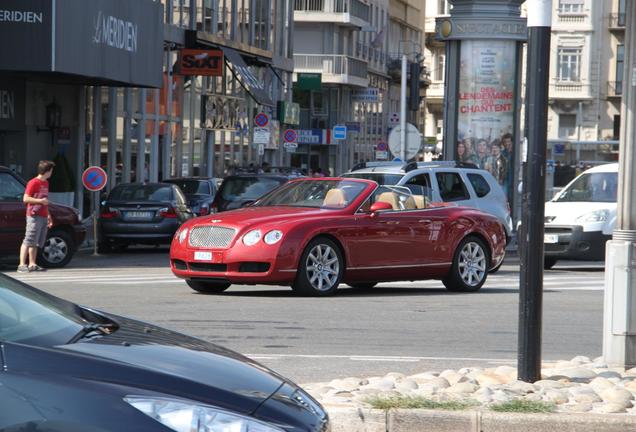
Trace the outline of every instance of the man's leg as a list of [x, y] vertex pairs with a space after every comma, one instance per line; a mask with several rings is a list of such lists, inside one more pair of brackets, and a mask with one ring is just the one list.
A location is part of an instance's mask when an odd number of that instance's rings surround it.
[[29, 265], [29, 267], [33, 267], [36, 266], [36, 260], [38, 248], [36, 247], [28, 247]]
[[23, 243], [22, 243], [20, 248], [19, 265], [21, 267], [26, 265], [28, 253], [28, 247]]

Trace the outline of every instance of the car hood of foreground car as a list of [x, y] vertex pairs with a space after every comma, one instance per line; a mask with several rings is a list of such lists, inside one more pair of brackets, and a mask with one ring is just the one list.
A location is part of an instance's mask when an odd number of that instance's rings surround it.
[[16, 372], [20, 371], [31, 374], [50, 374], [125, 386], [193, 400], [247, 414], [252, 413], [284, 384], [289, 382], [263, 366], [237, 353], [204, 341], [147, 324], [119, 317], [112, 317], [121, 327], [110, 335], [81, 340], [77, 343], [47, 348], [37, 348], [24, 345], [7, 346], [5, 354], [6, 369]]
[[342, 209], [326, 209], [302, 207], [271, 206], [273, 207], [251, 207], [219, 213], [208, 216], [198, 218], [191, 223], [195, 224], [206, 224], [210, 223], [240, 227], [250, 226], [254, 224], [261, 224], [287, 222], [291, 220], [302, 219], [313, 217], [320, 217], [339, 214]]

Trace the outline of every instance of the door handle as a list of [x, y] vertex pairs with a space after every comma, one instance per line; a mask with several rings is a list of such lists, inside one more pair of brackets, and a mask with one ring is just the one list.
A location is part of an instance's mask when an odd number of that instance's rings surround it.
[[424, 224], [428, 224], [432, 223], [432, 220], [430, 219], [422, 219], [418, 220], [418, 222]]

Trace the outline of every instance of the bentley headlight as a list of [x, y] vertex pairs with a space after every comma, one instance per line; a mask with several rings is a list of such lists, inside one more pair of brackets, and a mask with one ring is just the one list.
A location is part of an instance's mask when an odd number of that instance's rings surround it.
[[243, 239], [243, 243], [248, 246], [251, 246], [255, 244], [261, 239], [262, 235], [260, 230], [256, 229], [251, 231], [244, 235]]
[[137, 409], [167, 427], [178, 432], [284, 432], [280, 429], [249, 417], [243, 416], [214, 407], [196, 404], [190, 401], [174, 399], [136, 396], [128, 396], [123, 399]]
[[608, 220], [609, 214], [608, 210], [602, 209], [604, 210], [599, 210], [584, 214], [585, 215], [579, 216], [576, 220], [579, 222], [604, 222]]
[[179, 233], [178, 240], [179, 240], [179, 244], [183, 244], [187, 236], [188, 230], [188, 228], [182, 228]]
[[264, 238], [265, 243], [269, 245], [272, 245], [276, 243], [282, 239], [283, 235], [283, 233], [279, 230], [272, 230], [267, 233]]

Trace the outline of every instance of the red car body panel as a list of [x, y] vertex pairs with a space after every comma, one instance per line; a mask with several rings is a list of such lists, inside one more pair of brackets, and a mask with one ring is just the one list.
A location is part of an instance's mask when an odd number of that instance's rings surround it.
[[[489, 247], [492, 269], [503, 260], [505, 253], [505, 230], [495, 217], [473, 209], [442, 204], [424, 209], [389, 212], [366, 213], [357, 211], [378, 186], [375, 182], [354, 179], [345, 180], [367, 183], [365, 190], [348, 206], [342, 209], [325, 209], [290, 207], [250, 207], [192, 219], [183, 224], [181, 229], [188, 228], [188, 238], [181, 244], [178, 239], [179, 230], [173, 239], [170, 251], [171, 269], [176, 276], [187, 279], [225, 280], [235, 284], [291, 285], [295, 280], [301, 254], [311, 240], [320, 235], [329, 236], [339, 244], [345, 261], [345, 271], [341, 282], [387, 281], [441, 279], [449, 272], [455, 251], [462, 239], [471, 234], [480, 236]], [[205, 225], [228, 227], [237, 230], [227, 249], [189, 246], [189, 236], [192, 228]], [[263, 236], [274, 228], [283, 232], [283, 239], [272, 246], [261, 241], [252, 246], [246, 246], [241, 239], [247, 232], [259, 228]], [[252, 272], [241, 270], [241, 263], [261, 263], [270, 265], [266, 271]], [[196, 251], [212, 252], [212, 260], [204, 262], [195, 260]], [[326, 178], [321, 180], [342, 180]]]

